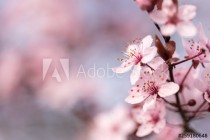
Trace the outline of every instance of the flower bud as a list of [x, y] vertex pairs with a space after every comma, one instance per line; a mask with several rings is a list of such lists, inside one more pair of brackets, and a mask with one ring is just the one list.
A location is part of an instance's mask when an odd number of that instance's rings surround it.
[[191, 106], [192, 106], [196, 105], [196, 101], [193, 99], [192, 99], [188, 101], [188, 105]]

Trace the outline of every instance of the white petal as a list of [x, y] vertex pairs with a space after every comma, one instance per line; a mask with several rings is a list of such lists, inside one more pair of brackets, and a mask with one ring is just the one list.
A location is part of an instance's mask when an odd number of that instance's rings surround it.
[[148, 97], [145, 101], [145, 102], [143, 106], [143, 111], [146, 111], [151, 108], [155, 106], [157, 96], [155, 95], [152, 96], [152, 95]]
[[170, 17], [174, 15], [177, 11], [176, 5], [174, 4], [172, 0], [163, 0], [162, 7], [162, 11], [166, 13], [168, 17], [169, 16]]
[[143, 57], [141, 61], [143, 63], [147, 63], [151, 61], [157, 54], [157, 48], [153, 46], [154, 47], [150, 47], [144, 50], [143, 55]]
[[168, 19], [167, 20], [167, 15], [165, 14], [166, 13], [158, 10], [156, 11], [154, 11], [150, 13], [150, 18], [155, 22], [159, 24], [165, 24], [166, 23]]
[[201, 23], [199, 23], [198, 30], [199, 41], [204, 45], [206, 45], [208, 43], [208, 39], [205, 34], [203, 30], [203, 27]]
[[[143, 49], [145, 49], [151, 46], [153, 41], [153, 39], [151, 35], [148, 35], [142, 39], [142, 41]], [[144, 51], [145, 50], [143, 50], [143, 51]]]
[[146, 99], [149, 95], [141, 93], [138, 92], [138, 93], [134, 91], [134, 92], [129, 94], [129, 95], [125, 100], [127, 103], [134, 104], [140, 103]]
[[127, 47], [127, 51], [125, 51], [129, 54], [134, 50], [138, 50], [138, 45], [134, 44], [132, 44]]
[[114, 68], [112, 68], [113, 72], [118, 73], [124, 73], [130, 70], [132, 67], [134, 63], [128, 60], [128, 61], [122, 63], [120, 67]]
[[176, 29], [176, 26], [173, 24], [165, 24], [167, 25], [163, 25], [161, 28], [161, 33], [166, 36], [169, 36], [175, 33]]
[[179, 33], [182, 37], [192, 37], [196, 35], [197, 31], [197, 30], [193, 23], [191, 22], [180, 22], [179, 24], [178, 22], [177, 29]]
[[155, 133], [160, 133], [163, 129], [163, 127], [164, 129], [166, 125], [166, 121], [167, 120], [163, 119], [159, 121], [155, 126], [153, 130]]
[[206, 92], [205, 91], [204, 96], [205, 100], [210, 103], [210, 95]]
[[140, 74], [141, 68], [140, 64], [136, 64], [138, 65], [134, 65], [134, 68], [130, 76], [130, 80], [132, 86], [133, 85], [137, 82], [140, 77]]
[[192, 5], [183, 5], [179, 7], [178, 17], [183, 20], [186, 21], [188, 21], [192, 19], [196, 16], [196, 6]]
[[153, 130], [153, 124], [149, 123], [143, 123], [145, 124], [141, 124], [138, 129], [136, 135], [139, 137], [143, 137], [150, 134]]
[[160, 88], [158, 93], [161, 97], [165, 97], [175, 94], [179, 89], [179, 85], [173, 82], [168, 82], [170, 83], [163, 84]]

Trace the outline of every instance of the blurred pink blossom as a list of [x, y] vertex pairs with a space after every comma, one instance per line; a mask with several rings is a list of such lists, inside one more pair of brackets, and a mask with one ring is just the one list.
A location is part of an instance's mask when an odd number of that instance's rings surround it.
[[135, 120], [140, 124], [137, 131], [136, 135], [139, 137], [143, 137], [151, 133], [151, 132], [160, 133], [163, 128], [165, 127], [166, 123], [165, 117], [166, 113], [165, 106], [162, 100], [157, 100], [157, 101], [154, 106], [150, 108], [146, 111], [145, 112], [140, 105], [139, 108], [134, 108], [133, 113]]
[[162, 9], [161, 10], [157, 10], [150, 13], [150, 16], [155, 23], [163, 25], [161, 27], [161, 33], [166, 36], [168, 36], [174, 34], [176, 30], [177, 30], [179, 34], [183, 37], [191, 37], [195, 35], [196, 33], [196, 28], [190, 20], [192, 20], [196, 15], [196, 6], [192, 5], [182, 5], [177, 8], [177, 5], [174, 4], [172, 0], [164, 0], [162, 5]]
[[186, 78], [185, 80], [185, 75], [187, 74], [188, 70], [188, 68], [184, 66], [185, 67], [178, 67], [174, 69], [174, 78], [176, 83], [180, 85], [181, 84], [183, 84], [183, 86], [187, 86], [188, 88], [193, 85], [193, 82], [192, 81], [196, 79], [199, 75], [199, 68], [196, 69], [192, 68], [191, 69], [189, 73]]
[[66, 111], [66, 109], [68, 109], [72, 108], [75, 103], [81, 99], [85, 98], [86, 99], [93, 99], [97, 89], [95, 87], [96, 84], [92, 81], [89, 79], [69, 79], [71, 80], [61, 81], [63, 82], [50, 81], [46, 82], [37, 92], [37, 98], [38, 102], [47, 107], [53, 109], [64, 111]]
[[94, 118], [94, 120], [92, 128], [90, 131], [90, 140], [126, 140], [128, 135], [134, 132], [136, 125], [134, 121], [132, 119], [129, 113], [128, 108], [122, 105], [119, 105], [109, 112], [107, 112], [101, 113]]
[[[5, 50], [1, 52], [0, 61], [0, 94], [1, 92], [0, 97], [1, 99], [7, 99], [14, 95], [14, 94], [17, 90], [21, 81], [21, 78], [23, 74], [24, 68], [23, 70], [22, 64], [23, 66], [22, 59], [22, 58], [20, 54], [15, 50]], [[2, 101], [4, 100], [0, 100]]]
[[137, 3], [143, 10], [146, 9], [152, 5], [152, 0], [136, 0]]
[[163, 140], [167, 138], [167, 140], [175, 140], [179, 137], [177, 136], [182, 133], [182, 128], [178, 126], [174, 126], [166, 125], [166, 127], [161, 131], [157, 137], [157, 140]]

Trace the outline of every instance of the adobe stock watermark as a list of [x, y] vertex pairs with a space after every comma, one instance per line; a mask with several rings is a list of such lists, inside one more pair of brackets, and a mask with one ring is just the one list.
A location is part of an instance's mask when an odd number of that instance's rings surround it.
[[[61, 58], [58, 60], [54, 60], [50, 58], [44, 58], [42, 64], [43, 69], [42, 72], [42, 79], [44, 80], [47, 78], [53, 78], [58, 82], [62, 82], [62, 80], [69, 80], [70, 78], [70, 73], [72, 74], [70, 70], [71, 70], [70, 60], [67, 58]], [[97, 64], [94, 64], [89, 67], [85, 66], [81, 64], [78, 68], [76, 68], [77, 71], [75, 72], [73, 76], [75, 76], [77, 78], [101, 78], [99, 79], [106, 78], [122, 78], [122, 75], [120, 74], [114, 73], [112, 70], [112, 66], [111, 68], [107, 63], [105, 67], [98, 67]], [[75, 68], [73, 69], [75, 70]]]

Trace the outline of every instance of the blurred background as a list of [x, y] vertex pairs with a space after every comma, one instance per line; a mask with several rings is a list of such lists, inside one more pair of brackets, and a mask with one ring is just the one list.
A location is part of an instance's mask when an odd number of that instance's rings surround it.
[[[121, 51], [125, 50], [127, 42], [134, 40], [136, 38], [143, 37], [149, 34], [153, 35], [159, 34], [146, 12], [141, 11], [133, 0], [31, 0], [0, 0], [0, 87], [0, 140], [86, 140], [87, 132], [90, 123], [95, 114], [112, 109], [117, 104], [124, 104], [124, 100], [130, 87], [129, 74], [117, 75], [112, 72], [111, 68], [120, 65], [117, 58], [122, 56]], [[185, 0], [180, 2], [184, 4], [188, 3], [197, 5], [198, 9], [198, 14], [195, 20], [195, 25], [202, 21], [207, 34], [210, 35], [209, 27], [210, 29], [209, 1], [202, 2], [194, 0]], [[182, 50], [181, 39], [176, 33], [172, 38], [177, 42], [178, 54], [183, 57], [186, 53]], [[60, 62], [60, 58], [69, 60], [69, 78], [66, 75]], [[52, 59], [50, 65], [45, 77], [43, 78], [43, 59]], [[61, 80], [59, 83], [56, 77], [52, 77], [56, 68]], [[204, 131], [206, 126], [201, 126]]]

